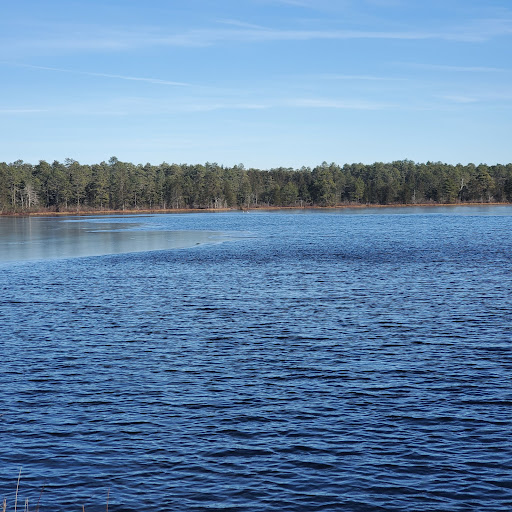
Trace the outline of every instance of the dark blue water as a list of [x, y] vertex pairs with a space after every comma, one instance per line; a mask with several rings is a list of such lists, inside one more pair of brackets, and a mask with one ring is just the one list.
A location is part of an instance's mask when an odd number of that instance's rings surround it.
[[[187, 248], [88, 257], [0, 263], [0, 496], [13, 511], [18, 473], [22, 465], [18, 510], [28, 497], [30, 510], [35, 510], [42, 485], [40, 511], [105, 510], [107, 491], [111, 511], [508, 511], [512, 510], [512, 207], [479, 208], [196, 214], [144, 217], [147, 229], [228, 231], [233, 240]], [[118, 222], [138, 222], [132, 217]]]

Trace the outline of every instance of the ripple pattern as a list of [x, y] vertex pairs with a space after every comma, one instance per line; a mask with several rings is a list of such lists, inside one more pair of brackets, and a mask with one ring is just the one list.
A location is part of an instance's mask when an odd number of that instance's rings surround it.
[[1, 360], [0, 365], [0, 494], [12, 508], [19, 468], [23, 465], [19, 496], [29, 498], [32, 510], [45, 483], [40, 510], [104, 510], [108, 489], [112, 511], [460, 511], [475, 510], [510, 511], [512, 507], [512, 294], [512, 216], [501, 215], [338, 215], [279, 213], [226, 214], [154, 217], [168, 229], [195, 229], [252, 233], [240, 240], [186, 249], [47, 261], [3, 264], [0, 269]]

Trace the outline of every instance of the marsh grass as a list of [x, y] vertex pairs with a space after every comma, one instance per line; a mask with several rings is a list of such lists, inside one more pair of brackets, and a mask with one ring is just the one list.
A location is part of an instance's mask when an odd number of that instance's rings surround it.
[[[18, 508], [18, 499], [19, 489], [22, 471], [21, 466], [20, 468], [17, 480], [15, 497], [14, 506], [14, 512], [17, 512]], [[24, 504], [24, 509], [23, 507], [24, 512], [29, 512], [29, 500], [30, 499], [26, 498]], [[7, 512], [7, 498], [4, 498], [2, 505], [2, 512]], [[43, 486], [40, 493], [36, 508], [36, 512], [39, 512], [39, 507], [41, 496], [45, 486]]]
[[[20, 469], [17, 480], [15, 497], [14, 506], [14, 512], [18, 512], [18, 497], [20, 481], [21, 480], [22, 468]], [[46, 486], [46, 484], [42, 486], [37, 503], [36, 507], [35, 512], [39, 512], [41, 497]], [[29, 505], [29, 498], [25, 498], [24, 507], [23, 512], [30, 512]], [[7, 512], [7, 498], [3, 498], [2, 507], [1, 512]], [[109, 508], [110, 488], [109, 486], [107, 493], [106, 506], [106, 512], [108, 512]], [[86, 505], [82, 504], [82, 512], [85, 512], [85, 506]]]

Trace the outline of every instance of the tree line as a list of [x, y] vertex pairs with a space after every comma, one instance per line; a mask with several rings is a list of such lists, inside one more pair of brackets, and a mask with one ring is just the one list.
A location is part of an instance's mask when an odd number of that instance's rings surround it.
[[0, 213], [19, 213], [41, 211], [70, 211], [166, 209], [178, 209], [327, 206], [346, 205], [370, 205], [487, 202], [512, 202], [512, 164], [500, 165], [451, 165], [439, 162], [416, 163], [409, 160], [368, 164], [356, 163], [343, 165], [323, 163], [315, 167], [259, 169], [247, 169], [241, 164], [230, 167], [210, 163], [195, 165], [182, 164], [138, 165], [111, 157], [109, 161], [91, 165], [84, 165], [72, 159], [50, 163], [42, 160], [34, 165], [19, 160], [12, 163], [0, 162]]

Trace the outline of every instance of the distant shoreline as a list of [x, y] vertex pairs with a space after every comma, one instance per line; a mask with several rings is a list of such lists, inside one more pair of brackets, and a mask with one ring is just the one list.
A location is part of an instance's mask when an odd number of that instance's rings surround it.
[[462, 207], [501, 206], [512, 206], [512, 203], [494, 202], [477, 203], [471, 202], [465, 202], [463, 203], [420, 203], [412, 204], [408, 203], [404, 204], [345, 204], [333, 206], [317, 206], [313, 205], [303, 206], [262, 206], [246, 208], [193, 208], [171, 209], [132, 209], [116, 210], [112, 209], [98, 210], [69, 210], [56, 212], [52, 211], [16, 212], [10, 212], [0, 213], [0, 217], [9, 217], [76, 216], [117, 215], [159, 214], [208, 213], [246, 211], [244, 212], [257, 211], [300, 210], [327, 210], [350, 209], [393, 208], [436, 207]]

